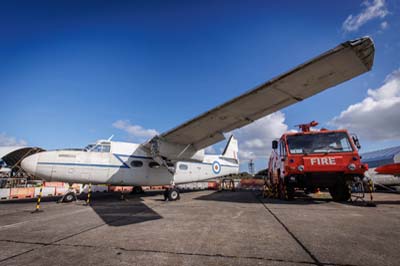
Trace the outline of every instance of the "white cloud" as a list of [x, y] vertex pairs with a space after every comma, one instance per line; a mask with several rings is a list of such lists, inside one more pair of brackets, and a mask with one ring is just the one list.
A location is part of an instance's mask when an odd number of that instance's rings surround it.
[[270, 154], [271, 150], [271, 142], [275, 139], [280, 138], [282, 134], [288, 130], [288, 126], [284, 123], [285, 121], [285, 114], [279, 111], [258, 120], [242, 128], [235, 130], [232, 132], [238, 140], [239, 146], [239, 156], [241, 160], [244, 160], [260, 158], [268, 158]]
[[384, 30], [388, 27], [388, 22], [387, 21], [383, 21], [380, 25], [381, 25], [381, 29]]
[[358, 14], [354, 16], [350, 14], [343, 23], [342, 27], [345, 32], [349, 32], [356, 31], [363, 25], [369, 21], [376, 18], [383, 18], [389, 13], [386, 6], [385, 0], [373, 0], [372, 2], [366, 1], [363, 2], [364, 9]]
[[374, 90], [370, 88], [367, 93], [369, 95], [361, 102], [351, 105], [338, 116], [332, 119], [329, 123], [342, 128], [346, 128], [360, 136], [360, 137], [376, 141], [385, 140], [400, 140], [400, 68], [387, 76], [382, 86]]
[[131, 138], [134, 139], [142, 141], [154, 137], [154, 136], [160, 134], [154, 129], [146, 129], [139, 125], [135, 125], [131, 124], [128, 120], [118, 120], [112, 124], [114, 128], [116, 128], [124, 131], [128, 133]]
[[6, 133], [2, 132], [4, 133], [0, 133], [0, 146], [23, 146], [27, 145], [27, 142], [24, 140], [18, 140], [14, 137], [8, 136]]

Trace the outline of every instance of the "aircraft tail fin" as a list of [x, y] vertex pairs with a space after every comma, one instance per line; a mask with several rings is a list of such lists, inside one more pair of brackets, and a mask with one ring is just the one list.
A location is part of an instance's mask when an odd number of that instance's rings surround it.
[[239, 163], [238, 156], [238, 142], [236, 138], [232, 135], [231, 135], [225, 148], [221, 156], [222, 158], [226, 159], [231, 160], [236, 163]]

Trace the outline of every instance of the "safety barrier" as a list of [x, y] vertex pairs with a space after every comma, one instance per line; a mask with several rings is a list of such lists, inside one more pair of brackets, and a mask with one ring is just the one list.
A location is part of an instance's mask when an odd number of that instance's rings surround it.
[[2, 188], [4, 189], [0, 189], [0, 200], [8, 200], [10, 197], [10, 188]]
[[177, 187], [182, 190], [203, 190], [208, 189], [208, 182], [192, 182], [194, 183], [182, 184], [178, 185]]
[[218, 188], [218, 183], [215, 181], [209, 181], [208, 184], [208, 189], [211, 190], [217, 190]]
[[[55, 187], [43, 187], [42, 192], [42, 196], [44, 197], [51, 196], [55, 196]], [[40, 187], [35, 187], [34, 197], [38, 197], [40, 193]]]
[[45, 181], [44, 183], [43, 181], [43, 185], [46, 187], [64, 187], [65, 185], [65, 183], [63, 182], [49, 182]]
[[241, 189], [245, 189], [258, 190], [263, 189], [263, 188], [265, 181], [262, 179], [241, 179], [240, 182], [239, 186]]
[[95, 185], [93, 186], [92, 184], [92, 192], [108, 192], [109, 190], [108, 186], [106, 185]]
[[108, 189], [111, 192], [131, 192], [133, 188], [132, 186], [109, 186]]
[[65, 194], [68, 190], [68, 188], [64, 187], [55, 187], [55, 195], [57, 196], [61, 196]]
[[33, 187], [29, 188], [11, 188], [10, 191], [10, 199], [20, 199], [33, 198], [35, 193], [35, 188]]
[[163, 190], [164, 189], [163, 186], [150, 186], [150, 190]]

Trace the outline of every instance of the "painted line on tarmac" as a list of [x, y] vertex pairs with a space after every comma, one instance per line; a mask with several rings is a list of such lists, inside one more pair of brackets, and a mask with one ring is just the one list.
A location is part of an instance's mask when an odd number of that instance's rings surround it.
[[314, 262], [314, 264], [318, 265], [319, 266], [326, 265], [318, 260], [314, 254], [295, 236], [293, 232], [290, 231], [290, 230], [279, 218], [262, 200], [253, 193], [252, 192], [253, 195], [264, 207], [275, 219], [287, 232], [300, 246], [311, 258]]

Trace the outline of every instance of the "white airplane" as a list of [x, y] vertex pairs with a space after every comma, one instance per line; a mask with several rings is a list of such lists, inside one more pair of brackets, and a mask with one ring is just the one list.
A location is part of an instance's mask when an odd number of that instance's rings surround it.
[[83, 150], [60, 150], [39, 152], [26, 158], [22, 161], [21, 166], [26, 172], [49, 181], [77, 182], [82, 183], [143, 186], [150, 185], [170, 185], [165, 194], [169, 200], [179, 200], [179, 193], [174, 184], [205, 180], [238, 172], [239, 168], [237, 140], [233, 137], [230, 138], [224, 152], [220, 155], [205, 155], [203, 149], [224, 139], [224, 134], [241, 127], [278, 110], [305, 99], [326, 89], [341, 83], [368, 71], [372, 68], [375, 48], [372, 40], [368, 36], [358, 39], [345, 42], [288, 72], [281, 75], [167, 132], [157, 136], [142, 144], [109, 141], [101, 140]]

